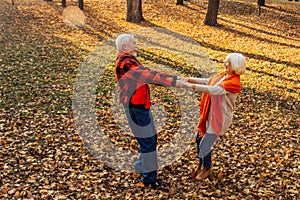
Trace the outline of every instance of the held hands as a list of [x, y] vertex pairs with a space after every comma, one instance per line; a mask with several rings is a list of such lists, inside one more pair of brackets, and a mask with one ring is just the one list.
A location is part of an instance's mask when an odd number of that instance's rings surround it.
[[195, 89], [195, 84], [192, 83], [195, 83], [192, 79], [183, 77], [178, 77], [176, 82], [176, 86], [174, 87], [179, 88], [191, 88]]
[[175, 87], [178, 88], [195, 88], [193, 86], [195, 85], [188, 82], [184, 79], [183, 79], [178, 80], [177, 78], [176, 85]]
[[195, 79], [191, 77], [187, 78], [180, 76], [179, 77], [178, 75], [177, 80], [180, 80], [191, 83], [196, 83], [196, 81], [192, 79]]

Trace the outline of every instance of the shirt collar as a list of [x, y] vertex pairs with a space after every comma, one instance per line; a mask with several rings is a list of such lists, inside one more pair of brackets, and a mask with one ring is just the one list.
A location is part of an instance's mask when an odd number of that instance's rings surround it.
[[127, 53], [122, 52], [118, 52], [118, 55], [123, 57], [127, 56], [135, 58], [135, 57]]

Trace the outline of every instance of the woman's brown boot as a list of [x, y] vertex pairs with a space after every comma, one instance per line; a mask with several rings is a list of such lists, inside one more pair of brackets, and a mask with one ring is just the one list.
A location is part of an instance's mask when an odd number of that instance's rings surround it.
[[199, 172], [195, 178], [195, 180], [203, 180], [209, 176], [212, 170], [211, 168], [209, 169], [208, 169], [204, 167], [203, 167], [200, 172]]
[[201, 170], [202, 165], [200, 164], [199, 164], [196, 169], [193, 170], [191, 174], [191, 178], [194, 179]]

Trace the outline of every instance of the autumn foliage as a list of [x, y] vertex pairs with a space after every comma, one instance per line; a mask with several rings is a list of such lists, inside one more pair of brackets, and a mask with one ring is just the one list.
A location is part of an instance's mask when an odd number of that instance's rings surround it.
[[[68, 8], [74, 6], [74, 12], [80, 12], [74, 20], [65, 18], [63, 14], [64, 9], [59, 1], [48, 2], [31, 0], [15, 0], [13, 6], [9, 0], [0, 0], [0, 88], [0, 199], [247, 199], [299, 199], [300, 161], [299, 127], [300, 109], [299, 87], [300, 7], [300, 3], [285, 0], [267, 1], [258, 17], [257, 1], [220, 1], [218, 26], [212, 27], [203, 24], [207, 8], [207, 1], [190, 0], [184, 2], [184, 6], [177, 6], [175, 1], [164, 1], [149, 0], [143, 1], [143, 15], [145, 19], [142, 23], [136, 24], [126, 22], [126, 2], [122, 0], [84, 1], [84, 11], [79, 11], [77, 2], [67, 1]], [[74, 82], [80, 67], [101, 42], [114, 37], [121, 32], [146, 27], [160, 27], [191, 38], [204, 48], [218, 70], [222, 70], [223, 60], [229, 52], [241, 52], [247, 59], [247, 73], [242, 77], [243, 89], [237, 101], [232, 124], [225, 135], [221, 137], [214, 149], [213, 175], [204, 181], [197, 183], [189, 178], [190, 169], [197, 165], [196, 149], [192, 139], [188, 150], [172, 164], [158, 170], [159, 178], [163, 179], [167, 185], [167, 190], [157, 191], [139, 185], [141, 176], [132, 172], [115, 170], [101, 162], [88, 151], [77, 131], [72, 110], [72, 98]], [[98, 122], [113, 143], [131, 151], [137, 151], [138, 147], [131, 134], [125, 133], [116, 125], [111, 111], [110, 100], [115, 84], [113, 64], [111, 62], [98, 84], [95, 111]], [[173, 91], [167, 89], [153, 88], [153, 103], [163, 105], [168, 114], [165, 127], [159, 131], [159, 146], [172, 141], [172, 135], [178, 128], [180, 118], [177, 105], [172, 101]], [[183, 76], [202, 75], [181, 56], [152, 49], [142, 49], [140, 53], [142, 63], [156, 62], [177, 68]]]

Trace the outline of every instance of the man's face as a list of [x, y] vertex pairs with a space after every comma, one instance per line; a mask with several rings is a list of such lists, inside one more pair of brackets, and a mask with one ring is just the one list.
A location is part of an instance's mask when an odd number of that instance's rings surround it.
[[125, 53], [127, 53], [131, 55], [136, 56], [137, 45], [134, 38], [130, 38], [127, 44], [123, 46], [125, 47], [123, 47]]

